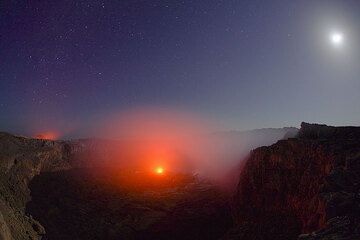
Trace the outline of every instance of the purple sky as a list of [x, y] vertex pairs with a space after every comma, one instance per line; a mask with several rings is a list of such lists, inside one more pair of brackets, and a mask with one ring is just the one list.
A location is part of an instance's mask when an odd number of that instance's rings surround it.
[[[360, 1], [286, 1], [282, 0], [266, 1], [255, 0], [161, 1], [4, 1], [0, 2], [0, 130], [28, 134], [35, 128], [67, 128], [70, 136], [80, 136], [98, 119], [109, 114], [144, 106], [172, 108], [199, 114], [218, 123], [221, 129], [247, 129], [267, 127], [298, 126], [301, 121], [316, 122], [337, 125], [360, 125], [360, 73], [359, 58]], [[343, 46], [339, 48], [332, 46], [328, 36], [333, 31], [340, 31], [344, 36]], [[73, 123], [86, 123], [80, 129], [68, 127]]]

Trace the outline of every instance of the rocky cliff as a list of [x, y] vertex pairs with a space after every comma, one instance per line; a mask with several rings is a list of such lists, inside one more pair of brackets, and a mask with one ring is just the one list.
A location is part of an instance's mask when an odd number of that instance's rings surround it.
[[360, 127], [330, 127], [322, 125], [302, 123], [298, 137], [279, 141], [270, 147], [261, 147], [252, 151], [242, 171], [233, 204], [233, 213], [237, 226], [225, 238], [230, 239], [341, 239], [360, 239]]
[[30, 191], [28, 186], [30, 181], [41, 172], [61, 170], [70, 168], [69, 152], [65, 143], [42, 140], [38, 140], [15, 136], [5, 133], [0, 133], [0, 225], [0, 240], [19, 239], [39, 239], [44, 233], [43, 227], [29, 215], [25, 214], [26, 203], [30, 200]]
[[[117, 145], [103, 140], [53, 141], [32, 139], [0, 133], [0, 240], [25, 239], [69, 239], [70, 234], [80, 234], [79, 229], [83, 231], [81, 236], [103, 236], [104, 232], [115, 239], [122, 234], [128, 239], [160, 239], [174, 239], [174, 235], [179, 239], [193, 239], [205, 236], [209, 239], [215, 239], [226, 231], [230, 224], [228, 206], [224, 196], [220, 197], [216, 189], [200, 182], [192, 181], [180, 187], [134, 193], [133, 191], [108, 189], [94, 180], [94, 176], [79, 177], [77, 167], [92, 166], [92, 160], [102, 160], [111, 159], [118, 150]], [[223, 237], [226, 239], [302, 239], [306, 240], [319, 239], [360, 239], [360, 127], [331, 127], [320, 125], [303, 123], [300, 131], [296, 137], [285, 138], [270, 146], [258, 148], [252, 151], [242, 170], [232, 204], [232, 214], [236, 226]], [[147, 227], [140, 231], [136, 228], [142, 224]], [[156, 199], [152, 202], [143, 196]]]

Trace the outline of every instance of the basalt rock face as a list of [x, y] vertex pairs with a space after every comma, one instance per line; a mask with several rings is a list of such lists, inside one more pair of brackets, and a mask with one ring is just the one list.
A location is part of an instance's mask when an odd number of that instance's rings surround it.
[[6, 133], [0, 133], [0, 226], [0, 240], [21, 239], [39, 239], [44, 233], [43, 227], [29, 215], [25, 213], [26, 204], [30, 199], [30, 195], [29, 184], [31, 180], [42, 172], [53, 171], [70, 168], [69, 156], [69, 152], [66, 144], [51, 141], [30, 139], [11, 135]]
[[230, 239], [356, 239], [360, 239], [360, 128], [354, 127], [330, 127], [322, 125], [303, 123], [297, 138], [291, 138], [287, 140], [282, 140], [271, 146], [258, 148], [251, 153], [242, 171], [233, 204], [233, 212], [237, 227], [231, 230], [225, 238]]

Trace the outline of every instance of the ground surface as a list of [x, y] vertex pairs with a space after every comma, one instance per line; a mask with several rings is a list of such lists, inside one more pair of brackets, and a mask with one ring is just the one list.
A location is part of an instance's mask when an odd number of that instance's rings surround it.
[[219, 239], [231, 225], [231, 217], [226, 196], [214, 186], [191, 175], [175, 174], [166, 173], [165, 175], [158, 176], [131, 171], [118, 171], [116, 175], [73, 169], [74, 170], [61, 171], [41, 174], [33, 179], [29, 186], [31, 191], [32, 200], [27, 204], [27, 212], [42, 223], [46, 230], [45, 239]]

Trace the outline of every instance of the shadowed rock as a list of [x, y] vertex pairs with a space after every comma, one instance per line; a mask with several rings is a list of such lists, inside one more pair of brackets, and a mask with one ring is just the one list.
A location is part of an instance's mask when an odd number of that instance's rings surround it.
[[234, 213], [237, 227], [228, 233], [227, 239], [248, 239], [247, 237], [258, 239], [296, 239], [299, 234], [304, 233], [300, 238], [305, 239], [359, 239], [360, 215], [359, 201], [360, 171], [360, 128], [354, 127], [330, 127], [321, 125], [302, 123], [298, 137], [287, 140], [282, 140], [271, 146], [258, 148], [252, 152], [241, 174], [234, 201]]

